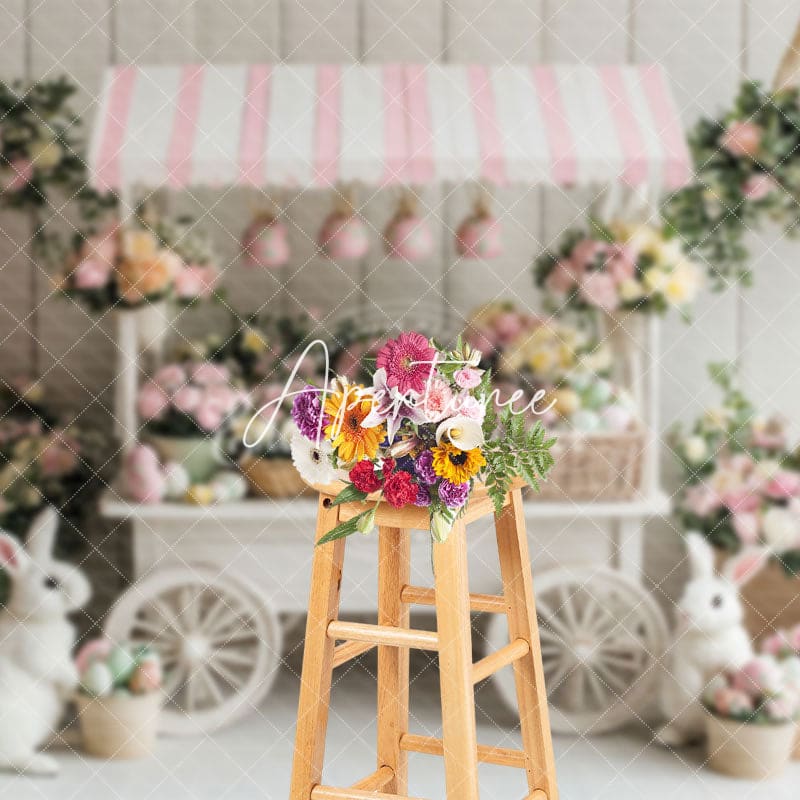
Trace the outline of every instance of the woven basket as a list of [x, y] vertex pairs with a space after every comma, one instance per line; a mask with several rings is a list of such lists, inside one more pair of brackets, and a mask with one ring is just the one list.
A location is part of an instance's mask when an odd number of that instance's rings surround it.
[[541, 483], [541, 492], [528, 491], [528, 499], [544, 501], [607, 501], [628, 500], [636, 494], [641, 486], [645, 445], [645, 431], [639, 428], [628, 432], [603, 432], [581, 435], [573, 433], [559, 434], [553, 452], [556, 462], [546, 481]]
[[79, 694], [75, 698], [85, 750], [90, 755], [107, 759], [119, 759], [140, 758], [150, 755], [155, 747], [158, 724], [163, 698], [159, 691], [141, 695], [113, 695], [109, 697], [97, 698]]
[[271, 458], [267, 459], [256, 458], [243, 461], [240, 468], [248, 481], [253, 495], [263, 497], [281, 498], [296, 497], [314, 493], [302, 479], [289, 458]]

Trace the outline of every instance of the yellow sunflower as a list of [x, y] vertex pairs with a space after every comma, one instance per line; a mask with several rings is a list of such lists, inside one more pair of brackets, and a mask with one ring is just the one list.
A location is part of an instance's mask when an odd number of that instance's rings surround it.
[[479, 447], [464, 451], [447, 442], [432, 448], [433, 458], [432, 466], [436, 475], [454, 483], [464, 483], [476, 475], [487, 463]]
[[361, 424], [372, 408], [373, 401], [370, 396], [363, 397], [358, 393], [362, 387], [347, 387], [343, 390], [327, 397], [324, 410], [330, 421], [325, 428], [325, 434], [331, 441], [340, 461], [345, 463], [366, 458], [373, 459], [385, 435], [385, 425], [365, 429]]

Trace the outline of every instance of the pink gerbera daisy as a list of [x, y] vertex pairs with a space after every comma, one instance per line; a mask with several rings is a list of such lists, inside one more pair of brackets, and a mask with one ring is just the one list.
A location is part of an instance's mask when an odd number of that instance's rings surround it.
[[416, 332], [406, 332], [400, 334], [397, 338], [388, 340], [377, 354], [376, 367], [386, 369], [387, 382], [390, 387], [396, 387], [402, 395], [412, 391], [419, 393], [423, 392], [434, 365], [436, 350], [430, 344], [427, 338]]

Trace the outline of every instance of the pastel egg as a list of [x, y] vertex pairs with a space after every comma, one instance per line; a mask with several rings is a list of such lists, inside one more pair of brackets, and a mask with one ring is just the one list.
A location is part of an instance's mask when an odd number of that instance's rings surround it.
[[587, 433], [597, 431], [600, 427], [600, 418], [598, 414], [592, 411], [581, 409], [574, 414], [571, 418], [571, 423], [576, 430]]
[[111, 673], [115, 683], [119, 684], [127, 682], [136, 667], [136, 660], [130, 649], [120, 645], [116, 645], [111, 651], [106, 662], [107, 666]]
[[81, 647], [75, 657], [75, 665], [79, 674], [83, 675], [90, 665], [96, 661], [105, 661], [114, 646], [110, 640], [103, 638], [99, 638], [90, 641]]
[[131, 691], [136, 694], [141, 694], [154, 691], [160, 688], [162, 683], [162, 672], [160, 662], [156, 659], [141, 662], [131, 677], [129, 686]]
[[600, 408], [608, 402], [612, 396], [613, 390], [612, 386], [609, 381], [602, 379], [598, 379], [591, 384], [586, 391], [584, 400], [588, 406], [594, 409]]
[[553, 394], [556, 403], [555, 408], [558, 413], [565, 418], [570, 417], [579, 410], [581, 404], [578, 394], [573, 390], [569, 388], [557, 389]]
[[242, 499], [246, 495], [248, 486], [246, 479], [242, 474], [231, 472], [223, 472], [216, 477], [211, 485], [216, 500], [226, 502]]
[[115, 681], [112, 672], [106, 663], [100, 661], [96, 661], [89, 664], [81, 679], [81, 686], [86, 693], [96, 696], [101, 697], [109, 695], [113, 690]]

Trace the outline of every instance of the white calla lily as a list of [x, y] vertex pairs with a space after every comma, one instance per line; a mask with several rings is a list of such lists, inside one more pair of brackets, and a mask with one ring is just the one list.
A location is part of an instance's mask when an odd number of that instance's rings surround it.
[[436, 432], [437, 445], [446, 436], [453, 445], [461, 450], [470, 450], [484, 444], [484, 439], [482, 427], [478, 422], [465, 416], [456, 416], [445, 420], [438, 425]]

